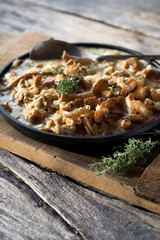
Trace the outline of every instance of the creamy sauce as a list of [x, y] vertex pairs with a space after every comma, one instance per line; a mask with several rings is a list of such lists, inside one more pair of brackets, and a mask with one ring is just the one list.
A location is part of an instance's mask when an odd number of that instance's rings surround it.
[[[9, 102], [9, 106], [14, 110], [10, 112], [10, 115], [20, 121], [31, 126], [34, 125], [26, 121], [25, 116], [25, 109], [26, 105], [24, 104], [23, 106], [19, 105], [17, 105], [17, 101], [12, 97], [13, 91], [11, 90], [7, 90], [9, 91], [1, 92], [0, 93], [0, 105], [3, 105], [5, 102]], [[11, 71], [14, 71], [17, 77], [22, 75], [22, 74], [30, 72], [31, 68], [33, 68], [37, 65], [39, 64], [43, 64], [44, 65], [42, 69], [41, 70], [42, 72], [45, 68], [46, 72], [48, 70], [52, 71], [51, 67], [51, 63], [54, 61], [60, 61], [58, 60], [49, 61], [47, 60], [44, 61], [40, 60], [32, 60], [28, 58], [26, 58], [20, 66], [16, 68], [11, 68], [6, 74]], [[1, 89], [2, 85], [0, 82], [0, 87]]]

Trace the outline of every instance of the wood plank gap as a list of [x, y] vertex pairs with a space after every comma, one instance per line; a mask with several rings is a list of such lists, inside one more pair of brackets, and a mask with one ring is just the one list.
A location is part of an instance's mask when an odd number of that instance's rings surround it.
[[[29, 190], [30, 191], [31, 191], [41, 199], [41, 201], [54, 211], [70, 229], [72, 231], [82, 239], [86, 239], [84, 235], [77, 229], [73, 226], [71, 224], [69, 220], [68, 222], [68, 219], [62, 215], [62, 213], [55, 208], [54, 207], [54, 206], [47, 201], [46, 200], [37, 190], [33, 187], [19, 174], [12, 168], [11, 168], [8, 166], [2, 161], [0, 161], [0, 167], [2, 168], [14, 177], [16, 178], [25, 184]], [[3, 152], [3, 156], [6, 157], [5, 152], [4, 150], [0, 150]], [[11, 159], [13, 154], [9, 152]], [[18, 158], [18, 156], [14, 156], [17, 158]], [[1, 160], [1, 156], [0, 155], [0, 160]], [[50, 174], [49, 171], [48, 173]]]
[[82, 19], [91, 21], [102, 24], [107, 26], [112, 27], [116, 29], [119, 29], [135, 33], [145, 36], [151, 37], [155, 39], [160, 39], [160, 37], [153, 35], [148, 32], [147, 32], [133, 28], [122, 25], [114, 24], [110, 22], [106, 21], [107, 22], [96, 19], [92, 19], [94, 18], [84, 16], [77, 13], [71, 12], [64, 10], [58, 9], [60, 8], [55, 8], [51, 6], [47, 6], [47, 5], [40, 3], [36, 2], [24, 1], [26, 0], [22, 1], [27, 4], [30, 4], [31, 6], [35, 6], [44, 8], [51, 11], [57, 12], [68, 15], [74, 16]]
[[[160, 216], [154, 214], [149, 212], [145, 212], [141, 209], [137, 209], [130, 205], [116, 199], [111, 200], [106, 196], [104, 196], [83, 188], [67, 180], [66, 178], [62, 177], [55, 172], [49, 173], [27, 163], [22, 159], [12, 155], [12, 160], [10, 157], [10, 153], [6, 152], [7, 158], [3, 158], [3, 152], [0, 150], [0, 154], [5, 165], [9, 166], [9, 168], [13, 168], [17, 172], [39, 191], [47, 200], [51, 204], [57, 208], [68, 219], [75, 228], [80, 230], [87, 239], [124, 239], [124, 235], [128, 239], [135, 239], [137, 235], [144, 239], [157, 239], [158, 234], [160, 227]], [[136, 230], [140, 225], [143, 230], [143, 232]]]

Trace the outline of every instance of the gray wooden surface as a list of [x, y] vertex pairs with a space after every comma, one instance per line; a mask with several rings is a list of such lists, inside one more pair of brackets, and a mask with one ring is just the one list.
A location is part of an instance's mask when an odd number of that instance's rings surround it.
[[[122, 201], [103, 194], [65, 177], [58, 175], [57, 173], [33, 164], [4, 150], [0, 150], [0, 239], [110, 239], [128, 239], [160, 239], [160, 216], [128, 204]], [[78, 41], [102, 42], [124, 46], [150, 53], [157, 53], [160, 48], [160, 27], [159, 22], [160, 4], [159, 0], [149, 1], [141, 0], [133, 1], [129, 0], [125, 1], [112, 0], [87, 1], [83, 0], [79, 1], [67, 0], [56, 1], [46, 0], [41, 0], [37, 1], [31, 0], [0, 0], [0, 45], [10, 40], [16, 35], [27, 29], [47, 34], [56, 38], [73, 42]]]

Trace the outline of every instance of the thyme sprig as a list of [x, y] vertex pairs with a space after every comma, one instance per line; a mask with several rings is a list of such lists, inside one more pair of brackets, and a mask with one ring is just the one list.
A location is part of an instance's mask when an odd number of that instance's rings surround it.
[[61, 70], [60, 72], [59, 69], [56, 67], [52, 67], [52, 71], [57, 74], [60, 74], [65, 75], [63, 71]]
[[96, 62], [92, 62], [89, 68], [89, 70], [91, 70], [98, 64]]
[[63, 94], [73, 93], [78, 85], [78, 84], [81, 79], [82, 78], [77, 76], [71, 75], [71, 76], [66, 74], [61, 70], [60, 72], [59, 69], [55, 67], [52, 67], [52, 69], [54, 73], [63, 75], [64, 79], [57, 81], [57, 92], [58, 94], [65, 93]]
[[124, 144], [123, 148], [121, 151], [117, 150], [110, 156], [110, 155], [106, 157], [102, 157], [101, 161], [90, 164], [89, 165], [90, 168], [95, 168], [97, 177], [103, 175], [108, 171], [113, 171], [118, 172], [125, 173], [134, 168], [138, 164], [145, 165], [150, 162], [149, 161], [153, 159], [154, 156], [153, 151], [160, 143], [158, 140], [154, 141], [150, 138], [146, 141], [144, 141], [141, 139], [129, 138], [128, 143]]
[[81, 79], [76, 76], [68, 76], [66, 77], [62, 80], [58, 81], [57, 86], [57, 92], [58, 94], [65, 93], [63, 94], [73, 93], [78, 85], [78, 84], [80, 80]]
[[[59, 81], [57, 81], [57, 93], [59, 94], [63, 93], [66, 94], [73, 93], [76, 89], [76, 88], [78, 85], [81, 79], [83, 78], [84, 74], [84, 73], [79, 76], [80, 77], [72, 75], [71, 76], [64, 73], [62, 70], [60, 72], [59, 69], [56, 67], [52, 67], [53, 72], [57, 74], [62, 74], [64, 77], [65, 78]], [[89, 70], [93, 69], [96, 65], [97, 64], [96, 62], [92, 62], [89, 68]]]
[[108, 87], [109, 91], [113, 92], [114, 91], [114, 87], [115, 87], [113, 84], [112, 86]]

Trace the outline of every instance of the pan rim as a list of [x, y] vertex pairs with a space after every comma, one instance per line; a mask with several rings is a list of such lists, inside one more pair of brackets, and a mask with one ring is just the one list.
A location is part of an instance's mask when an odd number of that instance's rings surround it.
[[[32, 139], [32, 134], [37, 135], [47, 140], [47, 136], [50, 140], [51, 138], [56, 139], [59, 141], [72, 141], [74, 145], [74, 143], [82, 142], [84, 143], [111, 142], [119, 140], [122, 140], [142, 134], [155, 127], [160, 123], [160, 114], [155, 118], [151, 121], [145, 124], [124, 132], [114, 133], [116, 134], [110, 134], [103, 136], [72, 136], [61, 134], [57, 134], [52, 132], [48, 132], [40, 130], [28, 125], [21, 122], [15, 118], [10, 115], [4, 108], [1, 104], [0, 106], [0, 112], [7, 122], [19, 131], [24, 134], [27, 135], [29, 134]], [[88, 47], [94, 47], [110, 49], [115, 49], [129, 53], [133, 53], [139, 55], [143, 54], [142, 53], [120, 46], [110, 44], [100, 43], [78, 42], [72, 44], [75, 44], [73, 45]], [[4, 74], [7, 70], [8, 70], [15, 59], [23, 59], [29, 57], [30, 53], [31, 52], [27, 52], [10, 61], [6, 64], [0, 69], [0, 79]], [[160, 69], [160, 64], [154, 60], [149, 62], [155, 67], [159, 69]], [[26, 131], [22, 132], [22, 130], [23, 129]], [[25, 132], [29, 130], [29, 133]]]

